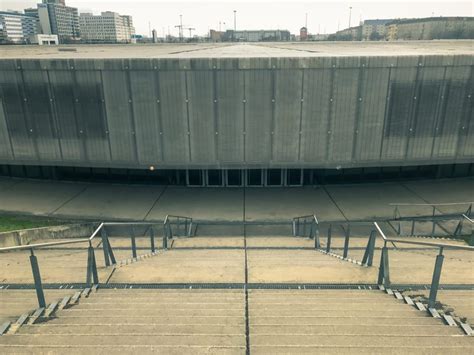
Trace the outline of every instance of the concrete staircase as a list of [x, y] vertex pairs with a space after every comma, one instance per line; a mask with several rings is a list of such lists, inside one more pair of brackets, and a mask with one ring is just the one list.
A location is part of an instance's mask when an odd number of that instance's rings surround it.
[[253, 354], [297, 354], [302, 353], [341, 354], [372, 354], [389, 353], [428, 354], [465, 354], [471, 352], [474, 345], [474, 337], [464, 336], [459, 327], [446, 326], [441, 319], [437, 319], [379, 290], [249, 290], [246, 302], [245, 290], [198, 290], [188, 289], [170, 290], [148, 289], [100, 289], [86, 298], [82, 297], [76, 306], [56, 311], [51, 317], [38, 319], [33, 325], [22, 325], [15, 334], [7, 334], [0, 337], [0, 354], [19, 353], [77, 354], [124, 353], [209, 354], [245, 354], [247, 350]]
[[246, 300], [244, 290], [204, 290], [100, 289], [79, 301], [78, 305], [58, 311], [50, 318], [39, 318], [35, 324], [22, 326], [15, 334], [7, 334], [0, 337], [0, 353], [40, 353], [57, 354], [66, 352], [70, 354], [129, 353], [205, 354], [213, 353], [245, 354], [247, 349], [254, 354], [344, 353], [357, 354], [361, 353], [464, 354], [469, 353], [474, 345], [474, 337], [465, 336], [458, 327], [451, 327], [421, 311], [378, 290], [248, 290], [248, 322], [246, 322]]
[[245, 353], [245, 299], [243, 290], [148, 290], [144, 289], [111, 290], [103, 289], [95, 293], [91, 293], [88, 298], [82, 298], [77, 306], [56, 312], [54, 319], [41, 319], [35, 324], [22, 326], [16, 334], [8, 334], [0, 337], [0, 353], [42, 353], [55, 354], [66, 353], [71, 354], [96, 353], [149, 353], [156, 352], [174, 354], [203, 354], [216, 353], [237, 354]]
[[298, 354], [302, 353], [315, 354], [362, 354], [400, 353], [421, 354], [465, 354], [471, 352], [474, 345], [474, 338], [463, 335], [459, 327], [448, 327], [439, 319], [432, 318], [427, 312], [422, 312], [380, 291], [346, 290], [250, 290], [249, 298], [250, 351], [254, 354]]

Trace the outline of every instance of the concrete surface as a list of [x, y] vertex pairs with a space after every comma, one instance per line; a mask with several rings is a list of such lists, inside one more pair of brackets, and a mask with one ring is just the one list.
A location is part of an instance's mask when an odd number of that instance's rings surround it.
[[[6, 187], [0, 190], [0, 209], [6, 211], [12, 212], [27, 213], [38, 215], [49, 215], [53, 213], [64, 204], [79, 194], [85, 189], [86, 185], [79, 183], [69, 183], [34, 180], [17, 181], [17, 183]], [[82, 211], [87, 214], [87, 208]]]
[[[454, 316], [459, 318], [462, 321], [469, 324], [473, 327], [474, 325], [474, 290], [439, 290], [437, 294], [437, 299], [446, 309], [451, 311]], [[404, 295], [408, 295], [412, 297], [423, 295], [425, 299], [429, 297], [429, 291], [421, 290], [417, 291], [407, 291], [403, 292]]]
[[292, 217], [311, 214], [315, 214], [322, 220], [343, 220], [344, 217], [323, 188], [319, 187], [304, 187], [300, 188], [269, 188], [265, 189], [259, 188], [247, 188], [245, 192], [245, 218], [250, 221], [255, 220], [290, 220]]
[[[335, 185], [325, 187], [328, 192], [342, 211], [348, 220], [365, 219], [369, 219], [377, 217], [393, 217], [394, 207], [389, 205], [391, 202], [416, 203], [425, 203], [425, 201], [406, 189], [400, 183], [372, 183], [368, 184], [359, 184], [339, 186]], [[405, 210], [413, 215], [417, 214], [419, 208], [411, 208], [407, 207]], [[431, 196], [433, 198], [433, 191], [437, 190], [433, 188]], [[376, 210], [373, 206], [377, 206]], [[474, 188], [474, 183], [471, 183]]]
[[133, 353], [154, 352], [176, 354], [207, 354], [212, 353], [239, 354], [245, 353], [245, 299], [242, 290], [210, 290], [206, 292], [190, 290], [161, 291], [157, 290], [101, 290], [90, 295], [87, 299], [81, 298], [79, 305], [56, 312], [56, 318], [40, 325], [23, 326], [17, 334], [0, 337], [0, 353], [38, 351], [46, 353], [64, 352], [66, 346], [67, 352], [98, 353]]
[[[18, 290], [0, 289], [0, 325], [7, 321], [14, 323], [21, 315], [32, 311], [38, 308], [38, 303], [35, 290]], [[64, 289], [60, 290], [45, 290], [44, 293], [46, 303], [48, 304], [61, 299], [66, 296], [72, 296], [76, 290], [72, 289]]]
[[351, 42], [343, 43], [339, 42], [295, 43], [262, 43], [256, 44], [244, 43], [216, 43], [182, 44], [124, 45], [89, 45], [73, 46], [76, 51], [58, 51], [58, 47], [18, 46], [6, 46], [2, 51], [2, 59], [15, 58], [37, 58], [41, 59], [56, 58], [162, 58], [211, 57], [263, 57], [274, 56], [293, 57], [310, 56], [314, 57], [327, 56], [342, 56], [355, 55], [378, 56], [394, 53], [398, 55], [416, 55], [425, 54], [452, 55], [454, 50], [457, 54], [473, 54], [472, 41], [468, 40], [445, 40], [443, 41], [411, 41], [389, 42]]
[[[166, 214], [188, 215], [198, 220], [218, 221], [223, 220], [242, 221], [244, 213], [247, 221], [261, 220], [280, 221], [288, 221], [296, 215], [316, 213], [320, 221], [354, 219], [386, 218], [393, 215], [393, 207], [389, 206], [390, 202], [419, 203], [462, 202], [474, 200], [474, 178], [461, 178], [459, 179], [445, 179], [434, 182], [430, 180], [413, 182], [368, 184], [328, 185], [320, 187], [270, 188], [245, 188], [245, 194], [242, 189], [196, 188], [91, 183], [70, 183], [16, 179], [0, 179], [0, 212], [31, 214], [81, 219], [106, 220], [118, 219], [129, 220], [152, 220], [161, 221]], [[410, 207], [402, 209], [402, 214], [418, 214], [428, 210], [424, 207]]]
[[237, 188], [195, 188], [175, 187], [169, 186], [165, 191], [158, 204], [155, 205], [146, 218], [148, 220], [163, 220], [167, 214], [186, 216], [191, 216], [196, 219], [209, 220], [242, 221], [243, 215], [243, 189]]
[[159, 198], [165, 187], [161, 186], [141, 186], [109, 185], [89, 185], [79, 196], [60, 207], [54, 214], [61, 216], [82, 215], [89, 218], [102, 219], [106, 218], [113, 219], [127, 219], [136, 220], [143, 219], [149, 212], [158, 198]]

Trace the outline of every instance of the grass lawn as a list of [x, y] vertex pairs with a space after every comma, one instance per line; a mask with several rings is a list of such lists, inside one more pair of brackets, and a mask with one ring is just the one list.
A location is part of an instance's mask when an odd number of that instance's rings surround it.
[[67, 224], [68, 222], [55, 219], [48, 219], [43, 217], [25, 216], [10, 216], [0, 215], [0, 232], [12, 231], [13, 230], [25, 229], [43, 227], [59, 225]]

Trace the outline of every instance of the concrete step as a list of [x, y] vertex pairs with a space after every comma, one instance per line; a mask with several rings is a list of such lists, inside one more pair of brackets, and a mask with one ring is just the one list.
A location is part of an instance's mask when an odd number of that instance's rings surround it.
[[251, 322], [250, 325], [279, 325], [284, 324], [301, 326], [325, 324], [334, 325], [342, 325], [349, 324], [355, 327], [359, 325], [367, 325], [376, 326], [382, 324], [420, 326], [438, 324], [442, 324], [440, 320], [435, 319], [431, 317], [425, 316], [420, 317], [415, 315], [410, 317], [400, 317], [395, 315], [375, 316], [367, 314], [359, 314], [354, 316], [335, 315], [333, 316], [321, 316], [313, 315], [298, 317], [300, 316], [290, 316], [282, 317], [277, 315], [271, 316], [254, 316], [250, 318]]
[[244, 308], [240, 307], [213, 309], [204, 309], [194, 308], [190, 309], [182, 308], [165, 308], [157, 309], [150, 308], [131, 309], [111, 308], [107, 309], [99, 308], [86, 308], [75, 307], [59, 312], [57, 317], [78, 316], [106, 316], [111, 315], [123, 317], [128, 317], [132, 316], [137, 317], [142, 316], [146, 317], [185, 316], [244, 316]]
[[435, 334], [440, 335], [462, 335], [460, 328], [444, 326], [437, 322], [432, 322], [438, 324], [413, 325], [401, 324], [397, 325], [389, 324], [380, 324], [375, 326], [374, 324], [341, 324], [335, 325], [328, 322], [327, 324], [309, 325], [292, 324], [290, 325], [284, 324], [276, 325], [250, 325], [250, 331], [251, 335], [280, 334], [299, 334], [311, 336], [315, 335], [336, 334], [361, 335], [416, 335], [418, 336]]
[[0, 352], [3, 354], [35, 354], [62, 355], [66, 353], [69, 355], [98, 354], [102, 355], [105, 354], [157, 354], [155, 353], [170, 355], [203, 355], [214, 354], [237, 355], [245, 355], [245, 346], [200, 346], [178, 345], [131, 345], [105, 345], [101, 344], [89, 345], [2, 345], [0, 342]]
[[273, 345], [265, 346], [250, 346], [250, 354], [325, 354], [332, 355], [359, 354], [380, 355], [381, 353], [391, 355], [405, 354], [414, 355], [443, 355], [447, 354], [454, 355], [464, 355], [473, 349], [469, 346], [459, 346], [455, 347], [449, 346], [393, 346], [381, 346], [377, 345], [373, 346], [328, 345], [316, 346], [307, 345], [299, 346], [277, 346]]
[[162, 316], [158, 315], [154, 316], [131, 316], [123, 317], [122, 315], [110, 314], [104, 315], [83, 315], [79, 314], [71, 316], [71, 315], [62, 314], [57, 318], [49, 320], [47, 324], [105, 324], [128, 325], [140, 324], [161, 325], [172, 324], [189, 325], [198, 324], [231, 325], [245, 325], [245, 319], [243, 314], [236, 316], [192, 316], [188, 314], [181, 316]]
[[280, 312], [294, 311], [299, 312], [303, 310], [309, 312], [315, 312], [319, 313], [323, 310], [333, 310], [338, 311], [342, 309], [346, 310], [369, 311], [373, 312], [374, 311], [410, 311], [410, 309], [407, 305], [393, 301], [392, 303], [355, 303], [357, 302], [340, 303], [336, 302], [315, 304], [314, 303], [308, 304], [304, 303], [300, 304], [290, 303], [274, 303], [270, 304], [266, 303], [257, 303], [249, 302], [249, 310], [258, 312], [263, 311], [272, 311], [277, 310], [281, 314]]
[[[335, 307], [319, 309], [283, 309], [273, 308], [269, 309], [261, 308], [253, 309], [255, 308], [249, 308], [249, 313], [250, 317], [261, 316], [269, 316], [273, 315], [283, 317], [305, 317], [313, 315], [321, 317], [327, 316], [328, 317], [338, 316], [347, 317], [357, 317], [363, 315], [364, 312], [371, 317], [383, 316], [388, 317], [410, 317], [417, 316], [418, 311], [413, 307], [407, 306], [406, 307], [393, 309], [376, 309], [372, 310], [366, 309], [344, 309]], [[427, 313], [425, 317], [428, 317]]]
[[361, 335], [359, 334], [355, 335], [345, 334], [340, 332], [337, 334], [313, 335], [314, 336], [288, 334], [268, 335], [252, 335], [251, 340], [252, 345], [293, 346], [297, 345], [314, 346], [336, 346], [349, 345], [354, 347], [359, 346], [431, 346], [474, 346], [474, 338], [460, 335], [429, 335], [419, 336], [407, 334], [401, 335]]
[[177, 303], [159, 302], [144, 302], [122, 303], [81, 303], [76, 309], [86, 310], [90, 309], [113, 310], [140, 310], [144, 309], [148, 310], [152, 309], [157, 311], [173, 309], [196, 309], [203, 310], [234, 309], [243, 310], [244, 308], [244, 301], [242, 298], [241, 302], [216, 302], [212, 303], [200, 302], [181, 302]]
[[24, 333], [20, 334], [1, 336], [0, 343], [5, 345], [14, 344], [37, 345], [101, 345], [111, 346], [124, 345], [166, 345], [170, 346], [177, 345], [200, 346], [211, 346], [222, 345], [245, 346], [245, 335], [208, 335], [157, 335], [152, 333], [140, 334], [135, 335], [118, 333], [114, 334], [70, 334], [60, 335], [50, 334], [46, 337], [41, 334], [29, 334]]
[[225, 335], [223, 334], [234, 335], [245, 334], [245, 324], [237, 325], [213, 324], [206, 323], [200, 324], [116, 324], [93, 323], [85, 324], [52, 324], [52, 322], [48, 322], [43, 324], [37, 324], [20, 329], [18, 333], [39, 334], [122, 334], [126, 335], [147, 334], [159, 335], [172, 334], [178, 335], [183, 334], [208, 334]]

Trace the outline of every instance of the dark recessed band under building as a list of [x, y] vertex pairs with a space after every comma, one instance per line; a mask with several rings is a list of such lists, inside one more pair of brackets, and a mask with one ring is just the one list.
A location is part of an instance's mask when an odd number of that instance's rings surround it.
[[256, 169], [264, 169], [260, 180], [278, 170], [283, 184], [287, 184], [289, 171], [307, 171], [398, 168], [418, 166], [461, 166], [471, 175], [474, 160], [473, 77], [473, 41], [429, 41], [392, 43], [286, 43], [214, 45], [86, 46], [52, 48], [6, 47], [0, 60], [1, 105], [0, 110], [0, 161], [3, 173], [14, 171], [16, 166], [37, 166], [81, 169], [152, 170], [154, 174], [184, 173], [186, 182], [196, 170], [204, 185], [209, 178], [208, 171], [216, 171], [221, 182], [235, 169], [245, 171], [244, 181]]

